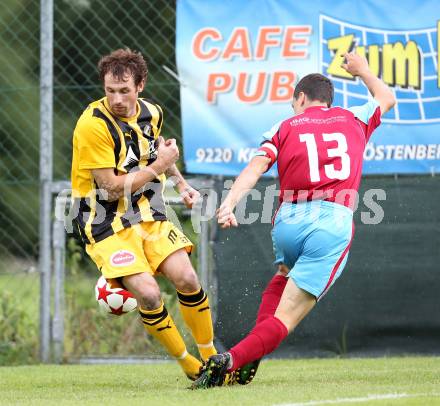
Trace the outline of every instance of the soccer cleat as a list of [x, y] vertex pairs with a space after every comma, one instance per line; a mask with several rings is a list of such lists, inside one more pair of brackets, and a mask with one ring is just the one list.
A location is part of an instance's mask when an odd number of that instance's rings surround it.
[[234, 381], [239, 384], [244, 385], [248, 384], [252, 381], [256, 374], [261, 359], [260, 359], [253, 361], [234, 371], [235, 372]]
[[236, 372], [234, 371], [230, 371], [232, 372], [227, 372], [225, 375], [224, 381], [222, 385], [223, 386], [229, 386], [237, 384], [236, 377]]
[[223, 353], [211, 356], [208, 360], [206, 364], [206, 368], [202, 371], [200, 376], [194, 381], [190, 388], [193, 389], [205, 389], [210, 388], [216, 386], [222, 386], [225, 382], [225, 378], [227, 374], [228, 365], [230, 360], [230, 353]]

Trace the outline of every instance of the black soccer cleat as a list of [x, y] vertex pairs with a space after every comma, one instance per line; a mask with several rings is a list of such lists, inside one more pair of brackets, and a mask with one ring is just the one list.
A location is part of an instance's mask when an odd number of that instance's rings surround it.
[[205, 389], [217, 386], [222, 386], [225, 382], [225, 378], [227, 374], [228, 365], [230, 360], [230, 353], [223, 353], [211, 356], [208, 360], [206, 364], [206, 368], [202, 370], [200, 375], [193, 383], [190, 388], [193, 389]]
[[235, 373], [235, 382], [242, 385], [246, 385], [250, 383], [252, 381], [256, 374], [261, 359], [260, 359], [253, 361], [234, 371]]

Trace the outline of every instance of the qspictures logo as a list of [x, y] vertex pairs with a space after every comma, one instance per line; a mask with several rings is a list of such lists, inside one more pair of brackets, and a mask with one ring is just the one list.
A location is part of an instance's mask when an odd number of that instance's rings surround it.
[[366, 56], [372, 72], [390, 86], [396, 95], [397, 103], [393, 110], [383, 118], [382, 122], [406, 124], [440, 123], [440, 75], [439, 71], [440, 57], [439, 49], [440, 21], [437, 21], [437, 26], [419, 30], [388, 30], [372, 28], [353, 24], [320, 14], [320, 49], [321, 73], [332, 77], [335, 87], [335, 103], [345, 107], [361, 104], [368, 99], [368, 94], [359, 79], [354, 78], [341, 67], [342, 60], [341, 55], [353, 49], [356, 53]]

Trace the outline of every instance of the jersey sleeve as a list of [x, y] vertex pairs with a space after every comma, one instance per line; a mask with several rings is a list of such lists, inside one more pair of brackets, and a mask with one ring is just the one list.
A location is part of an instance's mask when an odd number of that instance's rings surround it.
[[114, 150], [115, 146], [112, 138], [104, 122], [101, 123], [101, 120], [91, 118], [86, 120], [80, 120], [75, 129], [74, 135], [78, 147], [79, 169], [88, 169], [111, 168], [116, 167], [115, 156]]
[[380, 106], [378, 102], [374, 99], [369, 101], [363, 105], [359, 106], [355, 106], [348, 109], [355, 117], [360, 124], [363, 130], [367, 142], [371, 136], [373, 132], [381, 123], [381, 115]]
[[262, 134], [262, 140], [260, 146], [254, 154], [254, 156], [266, 156], [271, 160], [268, 169], [276, 162], [278, 156], [279, 140], [279, 133], [281, 122], [278, 122], [269, 130]]

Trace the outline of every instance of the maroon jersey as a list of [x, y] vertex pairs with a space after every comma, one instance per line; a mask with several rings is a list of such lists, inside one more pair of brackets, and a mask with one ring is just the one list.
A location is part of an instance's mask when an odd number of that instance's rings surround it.
[[288, 201], [294, 202], [319, 199], [338, 203], [353, 208], [361, 177], [364, 150], [367, 142], [375, 128], [380, 124], [380, 108], [377, 101], [373, 100], [362, 106], [345, 109], [338, 107], [327, 108], [319, 106], [309, 107], [301, 114], [292, 117], [275, 126], [268, 132], [264, 134], [265, 138], [256, 155], [267, 155], [271, 160], [270, 166], [277, 162], [281, 189], [280, 202]]

